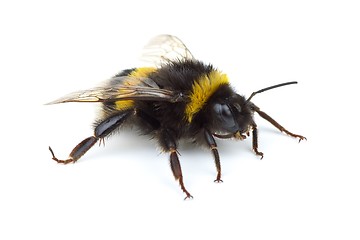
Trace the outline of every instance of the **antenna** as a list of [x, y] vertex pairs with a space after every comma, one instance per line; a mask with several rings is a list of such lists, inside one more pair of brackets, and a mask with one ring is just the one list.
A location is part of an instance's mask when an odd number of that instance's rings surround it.
[[280, 87], [292, 84], [296, 84], [299, 82], [293, 81], [292, 82], [288, 82], [275, 85], [262, 89], [252, 93], [251, 96], [245, 101], [249, 102], [256, 94], [261, 93], [265, 91]]

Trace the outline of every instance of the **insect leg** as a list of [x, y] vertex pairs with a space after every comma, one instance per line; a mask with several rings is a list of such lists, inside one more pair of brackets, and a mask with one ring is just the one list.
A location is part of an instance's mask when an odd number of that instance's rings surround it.
[[263, 156], [263, 153], [258, 151], [258, 140], [257, 127], [255, 123], [253, 124], [252, 125], [252, 135], [253, 133], [252, 142], [252, 146], [253, 150], [255, 153], [255, 154], [260, 156], [262, 160]]
[[177, 149], [176, 143], [173, 137], [168, 130], [164, 130], [160, 132], [159, 140], [161, 145], [166, 152], [170, 152], [170, 164], [172, 172], [176, 180], [178, 180], [181, 188], [182, 190], [186, 195], [185, 199], [189, 198], [193, 198], [193, 197], [186, 189], [184, 185], [183, 180], [182, 172], [180, 163], [178, 158]]
[[211, 133], [207, 130], [205, 130], [204, 129], [205, 139], [211, 150], [213, 154], [217, 171], [217, 176], [215, 180], [213, 181], [219, 183], [224, 181], [222, 180], [221, 179], [221, 167], [219, 154], [217, 149], [217, 145], [214, 138]]
[[100, 141], [114, 130], [120, 126], [130, 114], [132, 111], [124, 111], [119, 113], [118, 113], [107, 118], [98, 123], [94, 131], [94, 136], [89, 137], [80, 142], [70, 153], [68, 159], [64, 160], [60, 160], [56, 157], [53, 151], [50, 146], [49, 149], [52, 155], [52, 159], [59, 163], [67, 164], [73, 162], [75, 162], [81, 157], [100, 139]]
[[[170, 131], [163, 130], [159, 132], [159, 141], [164, 151], [169, 152], [170, 152], [170, 163], [171, 169], [176, 180], [178, 180], [181, 188], [182, 190], [186, 195], [185, 199], [189, 198], [193, 198], [191, 194], [187, 191], [184, 185], [183, 180], [182, 172], [180, 163], [178, 158], [176, 142], [172, 136], [169, 132]], [[143, 111], [139, 110], [140, 111], [136, 111], [136, 115], [145, 122], [148, 126], [149, 127], [154, 130], [158, 130], [160, 127], [160, 123], [155, 119]]]
[[282, 126], [276, 121], [267, 114], [259, 109], [259, 108], [255, 106], [254, 109], [261, 117], [268, 121], [274, 126], [282, 132], [283, 132], [287, 134], [290, 136], [297, 138], [299, 138], [299, 143], [302, 140], [306, 139], [306, 137], [296, 134], [292, 133], [286, 129]]

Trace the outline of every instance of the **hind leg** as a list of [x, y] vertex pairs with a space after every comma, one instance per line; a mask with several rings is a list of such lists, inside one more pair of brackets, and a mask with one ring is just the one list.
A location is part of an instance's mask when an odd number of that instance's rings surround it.
[[107, 118], [103, 120], [97, 124], [94, 131], [94, 135], [85, 139], [78, 144], [71, 152], [66, 160], [59, 160], [55, 155], [50, 146], [49, 149], [52, 155], [52, 159], [59, 163], [67, 164], [72, 162], [76, 162], [80, 158], [99, 140], [101, 141], [103, 139], [122, 124], [133, 111], [122, 111]]

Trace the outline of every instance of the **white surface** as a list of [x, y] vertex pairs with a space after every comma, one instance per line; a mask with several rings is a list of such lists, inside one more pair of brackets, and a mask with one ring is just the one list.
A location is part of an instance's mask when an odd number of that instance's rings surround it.
[[[1, 35], [0, 42], [2, 114], [1, 125], [3, 140], [0, 167], [0, 239], [209, 239], [355, 239], [359, 239], [360, 212], [359, 201], [360, 166], [358, 154], [359, 117], [357, 112], [360, 57], [359, 8], [355, 1], [300, 1], [296, 3], [285, 1], [256, 1], [235, 3], [224, 1], [213, 3], [154, 1], [113, 3], [104, 1], [98, 4], [74, 1], [53, 3], [49, 1], [14, 1], [0, 4]], [[291, 131], [305, 135], [309, 140], [301, 143], [277, 132], [270, 124], [257, 117], [259, 128], [259, 149], [266, 154], [261, 162], [251, 151], [251, 141], [238, 142], [226, 141], [219, 142], [224, 184], [213, 184], [216, 172], [211, 153], [187, 145], [180, 148], [180, 157], [186, 186], [195, 199], [183, 202], [184, 195], [172, 177], [166, 154], [159, 154], [153, 142], [130, 133], [122, 133], [108, 140], [105, 147], [95, 147], [77, 163], [64, 166], [53, 162], [47, 148], [50, 144], [59, 158], [65, 157], [78, 142], [92, 134], [91, 125], [95, 115], [93, 104], [68, 104], [48, 106], [41, 105], [74, 90], [93, 86], [126, 67], [133, 67], [143, 45], [152, 37], [162, 33], [178, 35], [199, 59], [210, 62], [228, 74], [237, 90], [248, 97], [253, 91], [278, 83], [295, 80], [300, 83], [257, 95], [253, 101]]]

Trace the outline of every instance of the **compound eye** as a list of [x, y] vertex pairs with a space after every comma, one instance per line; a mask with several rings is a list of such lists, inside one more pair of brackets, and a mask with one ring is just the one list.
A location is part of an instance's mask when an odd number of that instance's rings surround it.
[[234, 106], [236, 110], [240, 113], [242, 110], [241, 106], [237, 103], [236, 103], [232, 106]]
[[215, 104], [214, 107], [215, 112], [220, 116], [225, 118], [229, 118], [233, 116], [232, 115], [230, 108], [229, 109], [228, 105], [224, 104]]
[[237, 131], [237, 125], [235, 121], [235, 119], [231, 110], [227, 104], [220, 104], [218, 103], [213, 105], [215, 106], [213, 107], [217, 117], [220, 121], [221, 126], [226, 130], [230, 132], [234, 132]]

